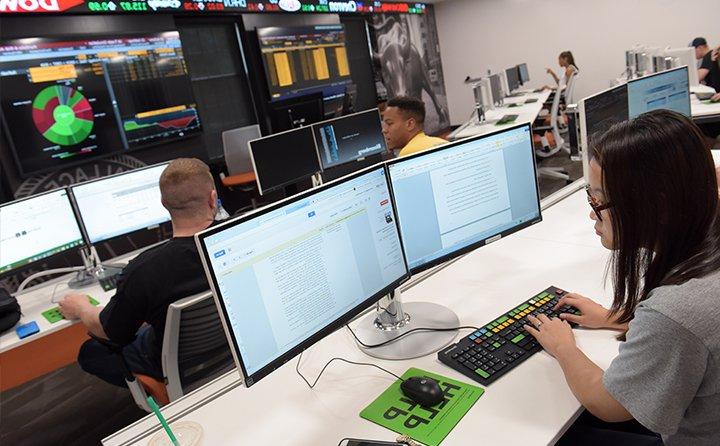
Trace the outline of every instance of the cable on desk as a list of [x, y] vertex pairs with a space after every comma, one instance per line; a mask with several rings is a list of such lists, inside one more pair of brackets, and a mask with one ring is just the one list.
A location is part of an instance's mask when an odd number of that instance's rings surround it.
[[406, 332], [401, 334], [396, 337], [378, 344], [370, 345], [365, 343], [361, 341], [348, 324], [346, 327], [350, 332], [357, 342], [362, 346], [366, 348], [378, 348], [386, 345], [396, 341], [401, 338], [406, 336], [412, 333], [420, 331], [433, 332], [439, 332], [458, 331], [464, 329], [478, 330], [480, 328], [473, 326], [463, 326], [447, 328], [438, 328], [420, 327], [412, 329]]
[[79, 266], [77, 267], [68, 267], [46, 270], [33, 274], [27, 277], [19, 286], [16, 293], [20, 293], [29, 283], [38, 278], [44, 276], [54, 274], [64, 273], [71, 272], [78, 272], [86, 268], [83, 266]]
[[331, 363], [335, 361], [341, 361], [353, 365], [369, 366], [380, 370], [389, 374], [402, 381], [404, 380], [401, 377], [394, 373], [375, 364], [369, 363], [356, 362], [345, 359], [344, 358], [336, 357], [333, 358], [326, 363], [312, 384], [303, 376], [299, 369], [299, 367], [302, 357], [303, 353], [301, 353], [296, 364], [296, 371], [299, 376], [303, 379], [310, 389], [313, 389], [318, 382], [320, 378], [324, 372]]

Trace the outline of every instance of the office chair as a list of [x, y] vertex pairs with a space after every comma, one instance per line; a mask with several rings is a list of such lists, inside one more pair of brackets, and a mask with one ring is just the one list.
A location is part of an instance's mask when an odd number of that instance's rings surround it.
[[161, 405], [177, 400], [185, 394], [192, 391], [235, 368], [229, 345], [211, 292], [205, 292], [184, 298], [173, 303], [168, 308], [161, 357], [162, 368], [165, 378], [163, 382], [152, 377], [131, 372], [122, 354], [122, 346], [110, 341], [92, 337], [121, 357], [126, 382], [136, 404], [145, 411], [152, 412], [146, 400], [149, 393]]
[[[548, 158], [563, 150], [570, 154], [570, 149], [563, 139], [560, 120], [561, 116], [560, 105], [562, 95], [561, 91], [565, 89], [566, 98], [569, 85], [574, 86], [574, 72], [568, 80], [570, 84], [566, 85], [561, 81], [553, 98], [550, 110], [549, 125], [538, 125], [533, 126], [533, 142], [536, 148], [535, 153], [537, 158]], [[562, 167], [539, 167], [537, 170], [538, 176], [564, 180], [570, 183], [570, 177], [568, 172]]]
[[[223, 186], [231, 190], [238, 189], [244, 192], [254, 192], [256, 189], [256, 179], [251, 160], [248, 147], [248, 142], [262, 137], [258, 124], [224, 131], [222, 135], [223, 147], [225, 162], [228, 169], [228, 175], [220, 174], [221, 182]], [[254, 193], [251, 199], [251, 205], [242, 209], [255, 209], [258, 205]]]

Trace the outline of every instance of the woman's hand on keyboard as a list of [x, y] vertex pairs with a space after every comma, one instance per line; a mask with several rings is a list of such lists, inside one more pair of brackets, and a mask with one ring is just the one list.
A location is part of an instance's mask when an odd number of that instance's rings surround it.
[[[614, 320], [613, 316], [609, 310], [587, 297], [573, 293], [569, 293], [560, 299], [555, 307], [555, 311], [560, 310], [560, 318], [569, 322], [572, 322], [584, 327], [591, 328], [605, 328], [623, 330], [627, 330], [627, 324], [617, 324]], [[567, 305], [577, 308], [581, 314], [577, 314], [563, 313], [561, 308]]]

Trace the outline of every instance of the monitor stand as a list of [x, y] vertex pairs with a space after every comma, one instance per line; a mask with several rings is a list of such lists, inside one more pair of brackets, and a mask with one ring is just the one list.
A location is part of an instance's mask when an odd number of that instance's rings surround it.
[[[370, 345], [376, 345], [396, 338], [404, 333], [416, 328], [440, 328], [445, 329], [459, 327], [459, 320], [456, 314], [448, 308], [438, 304], [426, 302], [418, 302], [402, 303], [400, 290], [396, 289], [381, 299], [376, 305], [376, 312], [361, 320], [359, 325], [355, 331], [359, 339], [364, 343]], [[382, 347], [370, 348], [360, 346], [361, 350], [371, 356], [382, 359], [400, 360], [416, 358], [431, 354], [450, 344], [456, 338], [457, 330], [451, 331], [416, 331]]]
[[94, 246], [89, 248], [85, 247], [80, 249], [80, 253], [84, 263], [85, 269], [77, 272], [74, 278], [68, 282], [68, 287], [72, 289], [79, 289], [90, 285], [102, 279], [116, 275], [123, 269], [116, 267], [102, 264]]

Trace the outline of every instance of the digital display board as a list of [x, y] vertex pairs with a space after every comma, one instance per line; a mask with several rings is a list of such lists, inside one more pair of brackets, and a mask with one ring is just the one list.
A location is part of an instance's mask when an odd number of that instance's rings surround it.
[[0, 14], [57, 13], [158, 13], [166, 12], [173, 13], [181, 12], [202, 13], [233, 12], [262, 13], [266, 12], [303, 13], [354, 13], [358, 14], [391, 13], [424, 14], [426, 8], [425, 4], [419, 3], [339, 0], [176, 0], [0, 0]]
[[36, 173], [64, 167], [98, 157], [183, 137], [202, 130], [177, 30], [149, 35], [116, 37], [102, 36], [80, 40], [35, 38], [0, 41], [0, 106], [4, 124], [21, 174]]

